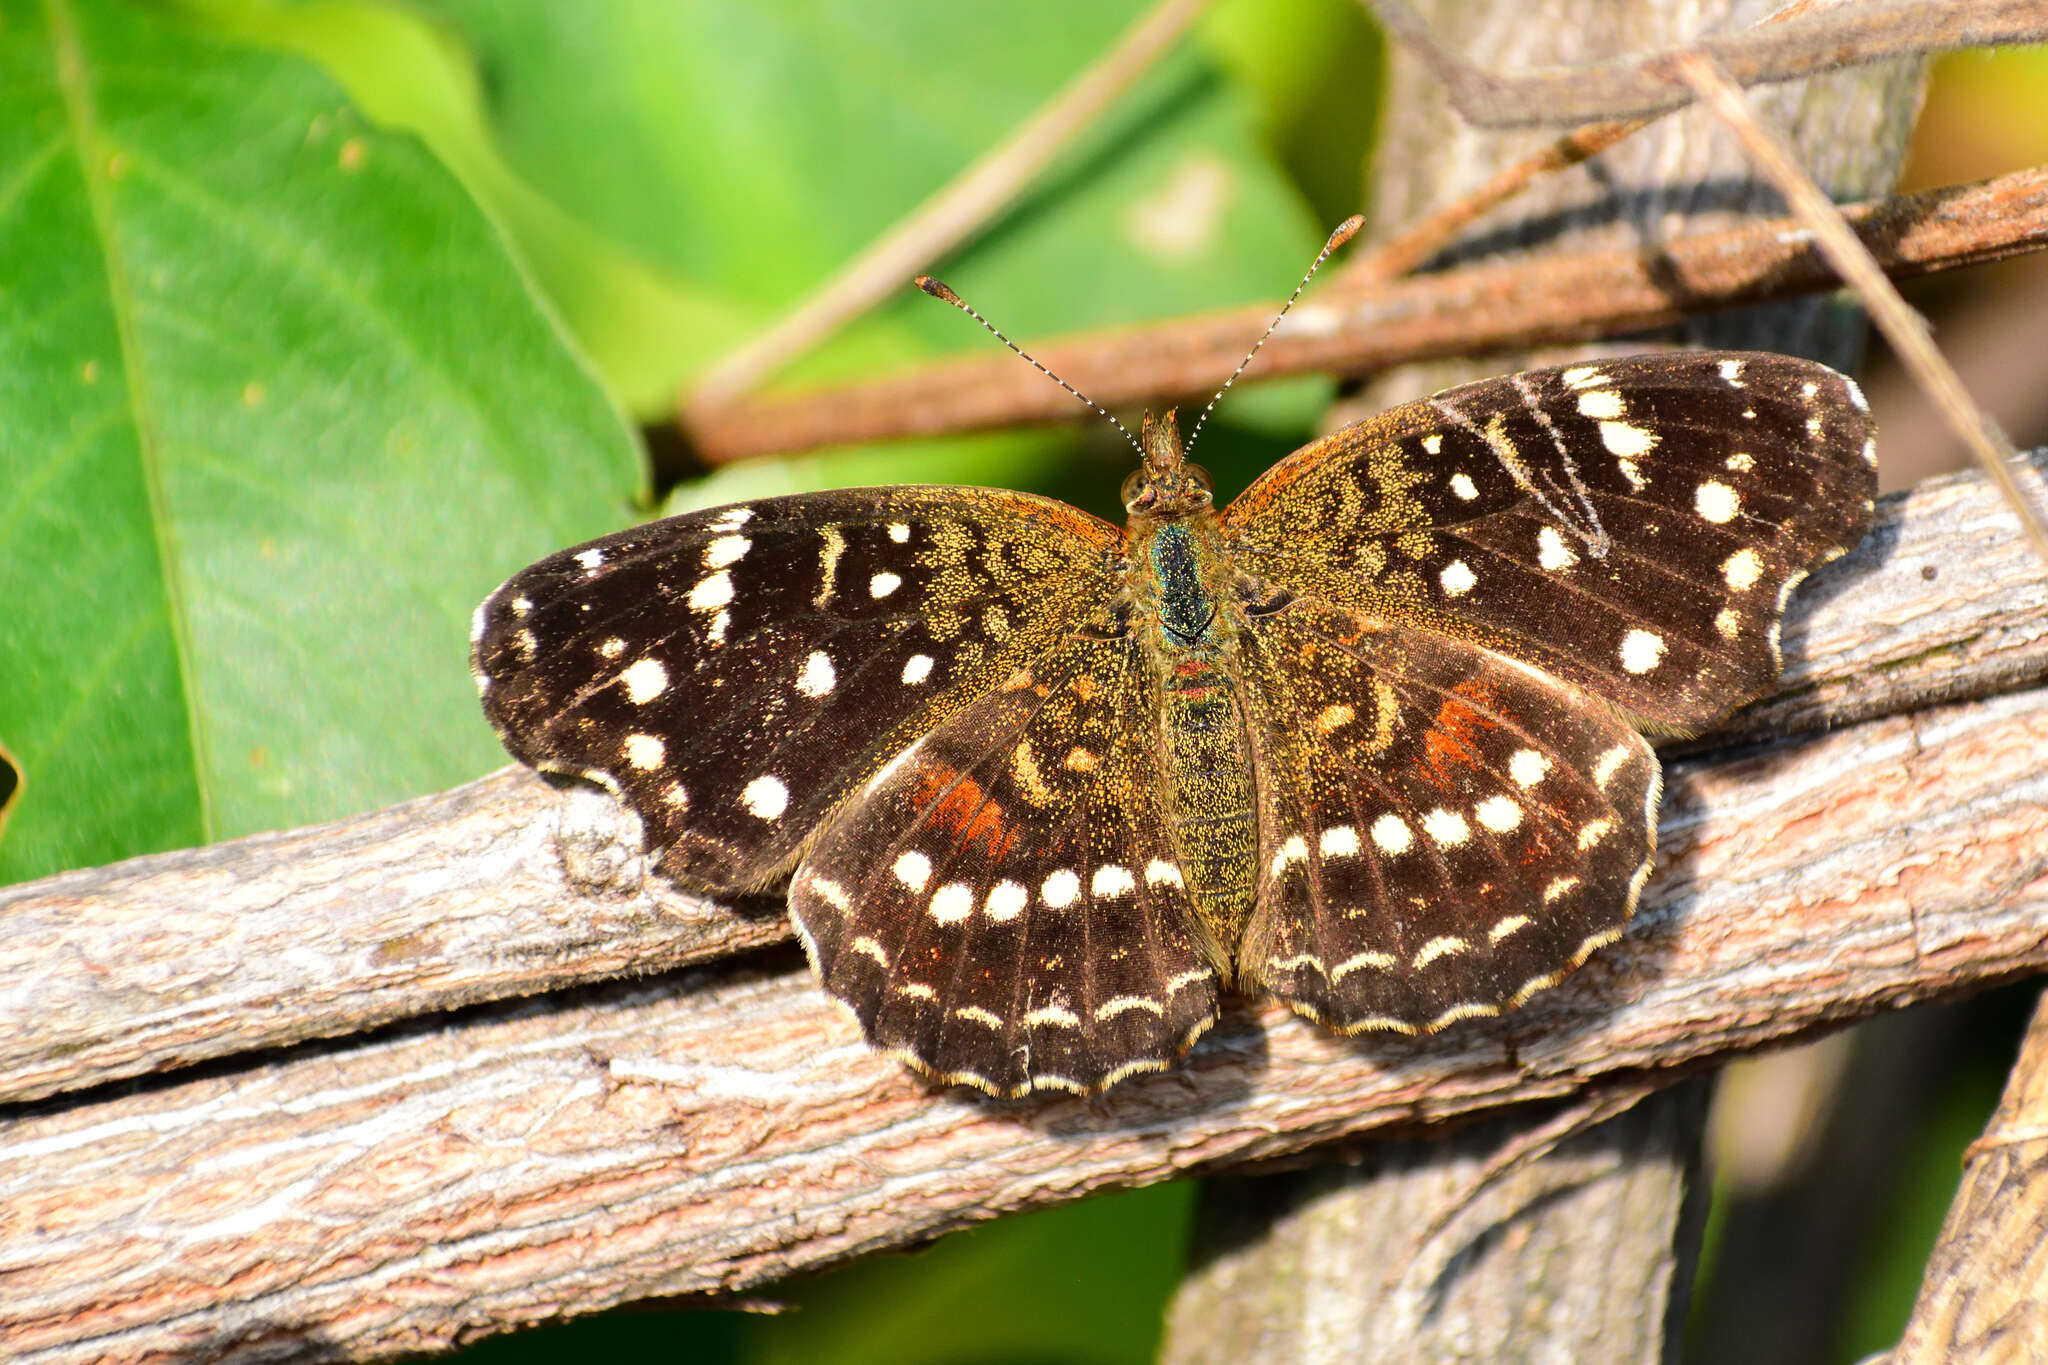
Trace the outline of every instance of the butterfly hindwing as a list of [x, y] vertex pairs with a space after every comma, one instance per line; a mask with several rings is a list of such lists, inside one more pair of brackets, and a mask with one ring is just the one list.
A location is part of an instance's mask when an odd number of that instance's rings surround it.
[[1122, 539], [1110, 526], [1051, 500], [988, 490], [895, 487], [783, 497], [661, 520], [549, 556], [517, 574], [478, 608], [472, 654], [486, 713], [513, 754], [536, 767], [592, 778], [622, 796], [638, 814], [663, 872], [712, 889], [754, 888], [786, 869], [812, 830], [850, 791], [906, 745], [1052, 643], [1069, 617], [1095, 612], [1113, 589], [1103, 559]]
[[1299, 598], [1274, 614], [1253, 620], [1243, 645], [1246, 715], [1262, 778], [1262, 845], [1258, 907], [1239, 948], [1240, 972], [1319, 1021], [1343, 1031], [1428, 1032], [1463, 1017], [1495, 1014], [1551, 984], [1621, 932], [1650, 865], [1660, 769], [1647, 743], [1605, 704], [1484, 647], [1331, 604]]
[[1657, 730], [1695, 732], [1761, 691], [1776, 677], [1778, 621], [1791, 591], [1813, 566], [1856, 542], [1867, 524], [1876, 483], [1873, 429], [1860, 390], [1832, 369], [1783, 356], [1707, 351], [1651, 355], [1513, 375], [1465, 386], [1391, 410], [1308, 445], [1259, 479], [1224, 513], [1243, 567], [1269, 581], [1476, 640], [1586, 688]]
[[1023, 670], [931, 732], [863, 788], [827, 826], [792, 880], [792, 911], [826, 988], [849, 1006], [871, 1040], [934, 1077], [1009, 1096], [1037, 1089], [1098, 1090], [1129, 1074], [1168, 1066], [1216, 1016], [1216, 948], [1202, 943], [1160, 816], [1156, 728], [1138, 654], [1127, 639], [1075, 638]]

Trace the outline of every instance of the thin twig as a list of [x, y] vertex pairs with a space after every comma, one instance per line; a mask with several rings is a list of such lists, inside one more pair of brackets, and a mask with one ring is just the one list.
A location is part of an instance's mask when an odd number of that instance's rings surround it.
[[683, 417], [734, 402], [971, 237], [1027, 187], [1040, 171], [1163, 55], [1205, 8], [1209, 0], [1163, 0], [1122, 35], [1115, 47], [1088, 68], [1004, 142], [991, 150], [862, 252], [791, 314], [703, 374], [682, 400]]
[[[1408, 361], [1578, 340], [1678, 321], [1697, 313], [1837, 287], [1840, 282], [1795, 218], [1764, 220], [1725, 232], [1673, 239], [1648, 256], [1639, 247], [1490, 262], [1363, 289], [1336, 283], [1305, 302], [1262, 355], [1260, 378], [1310, 372], [1363, 374]], [[1073, 401], [1004, 354], [938, 362], [898, 376], [751, 400], [692, 417], [696, 453], [709, 464], [834, 444], [984, 429], [1073, 417]], [[2035, 250], [2048, 244], [2048, 169], [2021, 172], [1977, 185], [1889, 198], [1845, 210], [1886, 267], [1905, 277]], [[1271, 320], [1272, 304], [1031, 345], [1034, 354], [1105, 406], [1158, 404], [1207, 394]]]
[[2017, 457], [2009, 442], [1974, 402], [1931, 338], [1924, 322], [1908, 307], [1870, 252], [1777, 138], [1764, 129], [1753, 116], [1741, 90], [1713, 57], [1698, 52], [1671, 55], [1666, 70], [1693, 90], [1736, 136], [1755, 163], [1782, 193], [1836, 271], [1856, 290], [1875, 324], [2016, 512], [2044, 560], [2048, 560], [2048, 526], [2016, 481], [2009, 462]]

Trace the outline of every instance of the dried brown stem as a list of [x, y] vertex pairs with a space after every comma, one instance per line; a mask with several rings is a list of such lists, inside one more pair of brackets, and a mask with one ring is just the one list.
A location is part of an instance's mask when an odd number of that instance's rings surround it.
[[[441, 795], [327, 825], [143, 858], [0, 890], [0, 1100], [20, 1101], [204, 1060], [349, 1033], [471, 1004], [724, 957], [790, 937], [779, 899], [733, 904], [690, 895], [643, 871], [610, 799], [587, 789], [562, 794], [523, 769], [511, 769]], [[1981, 478], [1959, 476], [1884, 499], [1870, 538], [1796, 597], [1784, 636], [1788, 667], [1779, 694], [1739, 715], [1722, 740], [1805, 733], [1928, 705], [2039, 685], [2048, 674], [2048, 577]]]
[[870, 245], [780, 322], [705, 372], [681, 401], [687, 423], [692, 412], [727, 405], [753, 389], [965, 242], [1014, 200], [1059, 152], [1092, 123], [1173, 45], [1206, 6], [1209, 0], [1164, 0], [1128, 29], [1112, 49], [1083, 72], [1027, 122]]
[[1600, 121], [1570, 131], [1535, 154], [1507, 166], [1485, 184], [1376, 244], [1338, 275], [1340, 285], [1382, 284], [1411, 272], [1455, 239], [1457, 234], [1543, 176], [1578, 165], [1648, 126], [1648, 120]]
[[1876, 0], [1801, 14], [1728, 34], [1703, 36], [1681, 52], [1654, 53], [1596, 65], [1506, 73], [1483, 72], [1446, 53], [1405, 0], [1369, 0], [1387, 32], [1422, 55], [1443, 82], [1462, 118], [1476, 127], [1505, 128], [1647, 116], [1684, 106], [1693, 95], [1672, 82], [1668, 64], [1684, 51], [1700, 54], [1718, 63], [1739, 86], [1772, 83], [1858, 65], [1952, 49], [2038, 41], [2048, 38], [2048, 5], [2039, 0]]
[[[1480, 265], [1366, 289], [1331, 288], [1306, 300], [1262, 354], [1258, 375], [1268, 378], [1306, 372], [1361, 374], [1406, 361], [1556, 343], [1674, 322], [1707, 310], [1784, 298], [1839, 286], [1839, 278], [1798, 220], [1780, 218], [1725, 232], [1676, 239], [1651, 253], [1638, 248], [1562, 254]], [[1073, 419], [1073, 400], [1006, 354], [936, 364], [895, 378], [748, 401], [700, 416], [691, 429], [701, 456], [712, 463], [818, 446]], [[1886, 271], [1907, 277], [2027, 252], [2048, 245], [2048, 170], [2035, 169], [1978, 184], [1890, 198], [1844, 211]], [[1044, 363], [1107, 406], [1152, 404], [1208, 394], [1273, 317], [1270, 305], [1259, 306], [1029, 347]]]

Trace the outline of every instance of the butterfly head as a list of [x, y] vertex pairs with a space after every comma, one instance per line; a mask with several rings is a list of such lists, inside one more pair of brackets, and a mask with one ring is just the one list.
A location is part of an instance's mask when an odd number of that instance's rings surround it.
[[1173, 410], [1158, 418], [1147, 412], [1139, 436], [1141, 466], [1124, 480], [1121, 498], [1129, 515], [1173, 520], [1208, 510], [1213, 504], [1214, 480], [1206, 469], [1187, 461]]

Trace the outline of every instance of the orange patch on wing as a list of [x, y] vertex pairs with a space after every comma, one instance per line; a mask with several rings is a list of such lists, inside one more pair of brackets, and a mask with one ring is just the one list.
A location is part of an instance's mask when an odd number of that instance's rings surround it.
[[1017, 842], [1017, 833], [1009, 827], [1001, 804], [988, 799], [979, 783], [949, 766], [921, 770], [917, 787], [910, 799], [919, 813], [928, 813], [935, 824], [953, 833], [963, 845], [980, 842], [991, 859], [1000, 859]]
[[1490, 700], [1488, 690], [1477, 682], [1469, 681], [1453, 689], [1440, 705], [1424, 739], [1424, 761], [1434, 785], [1443, 791], [1469, 785], [1469, 778], [1459, 776], [1480, 765], [1480, 752], [1473, 739], [1482, 732], [1497, 728], [1496, 723], [1480, 714], [1464, 698], [1484, 703]]

